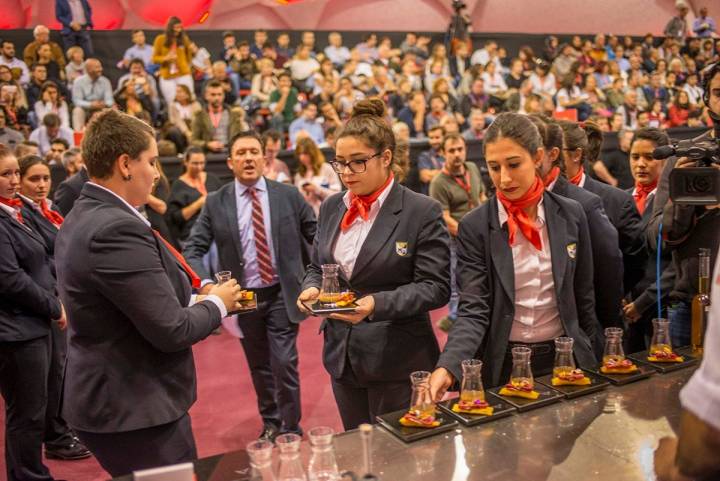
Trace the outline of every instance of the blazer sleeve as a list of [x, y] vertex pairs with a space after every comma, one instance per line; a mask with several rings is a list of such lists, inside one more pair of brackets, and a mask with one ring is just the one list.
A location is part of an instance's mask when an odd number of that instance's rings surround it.
[[211, 217], [209, 213], [209, 202], [206, 202], [192, 228], [183, 250], [183, 255], [192, 268], [202, 280], [211, 279], [211, 277], [203, 262], [203, 257], [209, 250], [214, 240], [214, 232]]
[[393, 290], [374, 293], [375, 307], [373, 320], [401, 319], [427, 312], [445, 305], [449, 301], [450, 291], [450, 261], [449, 236], [442, 217], [441, 206], [433, 201], [431, 208], [426, 211], [426, 215], [421, 221], [414, 254], [414, 269], [413, 282], [400, 286]]
[[[583, 210], [578, 206], [577, 213], [578, 219], [578, 231], [579, 235], [573, 284], [579, 326], [588, 336], [591, 342], [595, 343], [600, 332], [595, 310], [595, 299], [593, 269], [593, 257], [591, 239], [586, 216]], [[617, 280], [613, 284], [620, 284]], [[601, 286], [602, 290], [606, 286]]]
[[444, 349], [436, 366], [445, 368], [459, 381], [462, 377], [461, 364], [462, 360], [474, 358], [481, 346], [490, 326], [492, 295], [492, 279], [490, 274], [491, 264], [486, 255], [487, 249], [485, 244], [489, 241], [488, 236], [477, 230], [474, 215], [468, 220], [467, 215], [460, 223], [457, 239], [457, 267], [456, 271], [458, 290], [461, 294], [458, 309], [458, 316], [450, 332]]
[[18, 263], [13, 246], [13, 239], [4, 227], [0, 225], [0, 293], [3, 298], [11, 299], [14, 304], [21, 306], [26, 310], [40, 316], [47, 318], [48, 320], [60, 318], [61, 314], [60, 302], [55, 295], [38, 285], [25, 271]]
[[623, 255], [625, 268], [624, 277], [624, 289], [625, 293], [629, 292], [644, 276], [647, 262], [647, 251], [645, 239], [646, 237], [643, 226], [642, 220], [631, 195], [624, 193], [625, 197], [625, 201], [622, 207], [622, 212], [618, 231], [620, 244]]
[[211, 302], [199, 302], [190, 307], [182, 307], [162, 263], [156, 239], [145, 225], [133, 219], [122, 219], [111, 223], [95, 234], [90, 244], [90, 256], [92, 279], [100, 293], [120, 310], [148, 342], [161, 352], [176, 352], [190, 347], [207, 336], [221, 324], [220, 310]]
[[72, 21], [72, 17], [71, 12], [69, 6], [68, 0], [56, 0], [55, 5], [55, 10], [56, 20], [62, 25], [64, 30], [70, 29], [70, 24]]
[[54, 195], [54, 201], [63, 216], [67, 216], [72, 208], [77, 197], [74, 192], [70, 183], [69, 185], [69, 179], [60, 183]]

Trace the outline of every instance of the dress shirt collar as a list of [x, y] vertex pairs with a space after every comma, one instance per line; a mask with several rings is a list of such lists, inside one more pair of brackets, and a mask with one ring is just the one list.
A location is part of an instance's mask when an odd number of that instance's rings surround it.
[[111, 194], [121, 201], [124, 204], [141, 220], [149, 227], [151, 227], [151, 225], [147, 218], [144, 217], [136, 208], [132, 206], [124, 199], [111, 190], [104, 187], [91, 181], [88, 181], [88, 184], [94, 187], [105, 191]]
[[[383, 191], [375, 202], [371, 207], [371, 210], [373, 210], [377, 204], [379, 210], [380, 206], [381, 207], [388, 196], [394, 185], [394, 178]], [[350, 198], [351, 192], [348, 190], [343, 197], [343, 201], [348, 210], [350, 206]], [[362, 216], [357, 218], [362, 220]]]
[[267, 192], [267, 184], [265, 179], [262, 175], [257, 182], [252, 186], [247, 186], [241, 183], [236, 179], [234, 180], [235, 184], [236, 192], [238, 197], [242, 197], [250, 187], [254, 187], [257, 191], [262, 192]]

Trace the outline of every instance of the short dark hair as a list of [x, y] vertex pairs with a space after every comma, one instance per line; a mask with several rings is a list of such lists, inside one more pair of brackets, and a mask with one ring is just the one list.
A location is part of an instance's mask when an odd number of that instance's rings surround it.
[[144, 62], [142, 59], [138, 58], [134, 58], [132, 59], [131, 59], [128, 65], [128, 68], [131, 67], [136, 64], [140, 64], [143, 68], [144, 70], [145, 66]]
[[271, 129], [264, 132], [262, 136], [262, 142], [264, 146], [268, 139], [270, 139], [274, 141], [281, 141], [283, 137], [281, 133], [276, 130]]
[[248, 41], [244, 40], [243, 40], [239, 42], [238, 42], [237, 46], [238, 48], [243, 47], [248, 47], [250, 46]]
[[61, 121], [60, 117], [56, 114], [52, 112], [45, 114], [42, 120], [43, 125], [47, 128], [52, 128], [61, 126]]
[[670, 144], [670, 140], [668, 135], [662, 130], [657, 128], [649, 127], [645, 127], [647, 128], [642, 128], [635, 131], [630, 144], [631, 145], [638, 140], [646, 140], [652, 142], [656, 146], [665, 146]]
[[235, 37], [235, 35], [233, 31], [231, 31], [227, 30], [229, 31], [224, 31], [222, 35], [223, 39], [226, 38], [231, 37]]
[[59, 143], [63, 145], [66, 150], [70, 148], [69, 142], [65, 139], [61, 137], [59, 137], [54, 139], [50, 142], [51, 146], [53, 144], [57, 144]]
[[206, 92], [211, 88], [223, 88], [223, 83], [216, 79], [212, 79], [207, 82], [203, 90], [205, 92]]
[[106, 179], [112, 176], [115, 163], [120, 156], [125, 154], [134, 159], [138, 158], [141, 153], [149, 148], [154, 137], [154, 129], [139, 119], [112, 109], [105, 109], [93, 116], [86, 128], [82, 143], [83, 158], [90, 177], [100, 179]]
[[242, 131], [233, 136], [228, 145], [229, 155], [231, 155], [234, 144], [240, 139], [247, 138], [251, 138], [256, 139], [259, 143], [261, 147], [261, 151], [264, 155], [265, 149], [265, 145], [262, 137], [256, 131], [252, 130], [245, 130], [247, 131]]
[[200, 154], [205, 155], [205, 151], [201, 147], [197, 146], [191, 146], [185, 151], [184, 158], [184, 162], [188, 162], [193, 154]]
[[445, 134], [443, 138], [441, 147], [443, 151], [445, 150], [445, 146], [447, 142], [452, 140], [453, 141], [461, 140], [465, 145], [466, 143], [466, 139], [459, 133], [455, 132], [452, 132]]
[[438, 130], [440, 130], [443, 134], [444, 136], [445, 131], [444, 127], [442, 125], [438, 124], [435, 125], [428, 128], [428, 134], [431, 132]]
[[46, 69], [47, 71], [47, 68], [45, 64], [41, 64], [36, 62], [37, 63], [33, 63], [30, 69], [32, 70], [30, 71], [35, 71], [37, 68], [42, 67]]

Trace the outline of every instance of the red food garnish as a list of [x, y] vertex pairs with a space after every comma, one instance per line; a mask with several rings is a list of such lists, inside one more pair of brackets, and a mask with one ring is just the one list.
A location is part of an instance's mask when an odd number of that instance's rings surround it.
[[489, 404], [485, 401], [478, 399], [474, 401], [470, 402], [466, 401], [462, 401], [458, 402], [458, 408], [465, 410], [469, 410], [480, 409], [484, 408], [489, 407]]
[[430, 425], [436, 421], [435, 417], [431, 416], [419, 417], [415, 415], [408, 412], [403, 417], [407, 420], [417, 424]]
[[511, 383], [506, 384], [504, 388], [508, 389], [517, 391], [532, 392], [533, 388], [529, 381], [522, 381], [519, 386], [514, 385]]
[[656, 358], [659, 359], [675, 359], [679, 357], [676, 353], [672, 352], [660, 351], [656, 351], [652, 353], [651, 352], [651, 356]]
[[578, 369], [576, 369], [568, 373], [560, 374], [559, 379], [566, 381], [575, 381], [583, 379], [585, 376], [582, 370]]

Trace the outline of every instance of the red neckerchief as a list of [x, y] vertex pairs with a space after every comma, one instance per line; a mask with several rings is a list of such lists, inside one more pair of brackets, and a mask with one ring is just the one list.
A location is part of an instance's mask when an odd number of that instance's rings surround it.
[[183, 269], [190, 279], [192, 287], [195, 289], [199, 289], [201, 286], [201, 282], [199, 277], [190, 266], [181, 254], [165, 239], [162, 236], [157, 230], [153, 229], [153, 232], [157, 238], [163, 242], [167, 249], [171, 252]]
[[446, 164], [442, 170], [443, 173], [454, 180], [467, 194], [468, 198], [468, 205], [470, 209], [475, 208], [475, 203], [472, 196], [471, 187], [470, 176], [466, 166], [464, 166], [464, 174], [460, 176], [453, 174], [448, 170]]
[[42, 199], [38, 204], [43, 215], [48, 221], [58, 228], [61, 226], [64, 220], [63, 216], [57, 212], [48, 208], [46, 199]]
[[390, 184], [394, 177], [392, 173], [380, 188], [371, 194], [363, 196], [358, 196], [350, 192], [350, 206], [343, 217], [341, 224], [341, 230], [344, 232], [348, 230], [358, 216], [362, 217], [366, 221], [368, 220], [370, 211], [372, 205], [379, 197], [385, 189]]
[[653, 183], [644, 185], [636, 182], [635, 187], [635, 191], [633, 195], [638, 211], [642, 215], [645, 210], [647, 200], [651, 192], [657, 187], [658, 182], [657, 178]]
[[584, 172], [584, 168], [581, 166], [579, 170], [576, 175], [571, 178], [568, 179], [571, 183], [577, 186], [580, 186], [580, 183], [582, 179]]
[[543, 179], [544, 186], [547, 188], [556, 181], [560, 173], [560, 168], [556, 166], [554, 166]]
[[211, 109], [207, 110], [212, 124], [215, 129], [217, 129], [222, 119], [223, 110], [222, 106], [219, 111], [220, 112], [215, 112]]
[[539, 177], [536, 177], [535, 182], [522, 197], [516, 200], [509, 200], [502, 192], [498, 190], [497, 197], [505, 208], [508, 215], [507, 225], [508, 223], [509, 242], [511, 246], [515, 244], [516, 234], [518, 227], [522, 233], [533, 245], [538, 250], [542, 250], [542, 244], [540, 232], [535, 223], [531, 221], [523, 209], [537, 204], [541, 198], [545, 190], [544, 184]]
[[12, 208], [15, 210], [16, 218], [21, 224], [25, 224], [20, 210], [23, 204], [19, 198], [14, 198], [10, 199], [2, 197], [0, 197], [0, 204], [3, 204]]

